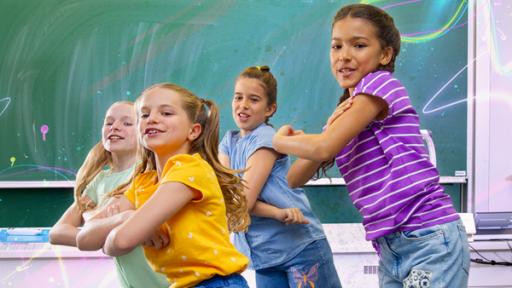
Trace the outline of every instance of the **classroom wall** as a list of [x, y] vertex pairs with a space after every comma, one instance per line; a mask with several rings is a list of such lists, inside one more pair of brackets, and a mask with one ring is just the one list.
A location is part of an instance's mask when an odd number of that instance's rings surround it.
[[[269, 0], [255, 1], [228, 0], [212, 1], [66, 0], [5, 0], [0, 3], [0, 117], [0, 181], [48, 181], [73, 180], [87, 152], [99, 139], [103, 115], [112, 102], [120, 100], [134, 100], [144, 88], [156, 82], [169, 81], [183, 85], [202, 97], [213, 99], [221, 108], [221, 134], [235, 127], [232, 121], [230, 107], [234, 79], [243, 68], [252, 65], [269, 64], [279, 83], [278, 110], [271, 122], [277, 127], [288, 122], [308, 132], [320, 131], [342, 92], [330, 74], [328, 54], [331, 20], [339, 6], [357, 1]], [[396, 75], [408, 89], [424, 128], [432, 131], [437, 150], [438, 168], [442, 175], [454, 175], [456, 171], [466, 171], [466, 123], [467, 111], [464, 101], [467, 89], [465, 67], [467, 59], [467, 1], [400, 1], [370, 1], [392, 14], [402, 34], [402, 48], [396, 64]], [[26, 197], [40, 193], [62, 193], [48, 189], [39, 189], [35, 192], [3, 189], [0, 199], [0, 211], [18, 212], [14, 207], [21, 207], [18, 202], [32, 202]], [[326, 205], [340, 193], [339, 187], [330, 187], [326, 193], [312, 193], [313, 200]], [[352, 207], [342, 198], [325, 214], [334, 215]], [[325, 221], [344, 221], [342, 215]], [[324, 201], [315, 194], [327, 194]]]
[[470, 52], [468, 56], [468, 61], [471, 71], [469, 81], [471, 88], [468, 92], [469, 113], [468, 118], [469, 135], [468, 166], [472, 172], [469, 178], [470, 212], [512, 212], [512, 149], [512, 130], [510, 126], [512, 122], [512, 52], [512, 43], [510, 38], [512, 34], [511, 16], [512, 12], [512, 3], [506, 1], [494, 0], [492, 1], [475, 1], [474, 6], [474, 11], [470, 19], [472, 24], [470, 36]]

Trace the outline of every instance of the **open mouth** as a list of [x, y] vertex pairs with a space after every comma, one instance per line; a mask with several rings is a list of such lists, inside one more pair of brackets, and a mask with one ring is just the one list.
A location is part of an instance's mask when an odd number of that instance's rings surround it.
[[249, 119], [250, 115], [249, 115], [245, 113], [238, 113], [237, 116], [238, 116], [240, 120], [245, 121]]
[[112, 134], [108, 136], [107, 139], [110, 140], [116, 141], [117, 140], [121, 140], [125, 138], [123, 137], [119, 136], [121, 135], [114, 134]]
[[148, 128], [144, 130], [144, 135], [153, 136], [157, 135], [158, 134], [164, 132], [160, 130], [155, 128]]

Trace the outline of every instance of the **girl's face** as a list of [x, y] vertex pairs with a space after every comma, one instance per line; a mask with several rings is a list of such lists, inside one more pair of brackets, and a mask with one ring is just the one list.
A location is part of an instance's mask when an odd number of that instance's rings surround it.
[[244, 77], [237, 79], [234, 90], [234, 95], [232, 103], [232, 109], [233, 117], [237, 126], [240, 128], [241, 135], [244, 136], [254, 130], [261, 124], [265, 122], [267, 118], [273, 114], [276, 108], [275, 104], [268, 106], [268, 99], [262, 82], [256, 79]]
[[331, 70], [335, 78], [341, 87], [347, 89], [352, 93], [352, 90], [363, 77], [376, 70], [379, 65], [387, 65], [391, 60], [393, 51], [391, 47], [383, 48], [377, 36], [375, 26], [370, 22], [361, 18], [347, 17], [336, 22], [333, 27], [330, 54]]
[[[156, 87], [146, 92], [138, 104], [138, 127], [143, 146], [152, 151], [161, 157], [179, 154], [188, 153], [189, 147], [189, 143], [200, 135], [200, 125], [192, 123], [182, 105], [182, 96], [173, 90], [160, 87]], [[199, 126], [199, 134], [197, 132]]]
[[102, 132], [102, 144], [106, 150], [112, 153], [135, 153], [137, 147], [136, 126], [136, 114], [133, 105], [125, 103], [114, 103], [108, 110], [105, 117]]

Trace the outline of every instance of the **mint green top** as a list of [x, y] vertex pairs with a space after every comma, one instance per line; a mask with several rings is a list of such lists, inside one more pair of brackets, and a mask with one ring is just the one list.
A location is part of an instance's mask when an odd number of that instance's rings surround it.
[[[117, 273], [122, 286], [126, 288], [153, 287], [168, 287], [170, 285], [164, 275], [154, 272], [146, 261], [143, 250], [139, 245], [134, 250], [127, 254], [119, 257], [114, 257]], [[106, 200], [105, 195], [120, 185], [128, 181], [135, 167], [133, 167], [123, 171], [114, 173], [110, 170], [101, 171], [89, 184], [86, 188], [84, 192], [100, 207], [106, 204]]]

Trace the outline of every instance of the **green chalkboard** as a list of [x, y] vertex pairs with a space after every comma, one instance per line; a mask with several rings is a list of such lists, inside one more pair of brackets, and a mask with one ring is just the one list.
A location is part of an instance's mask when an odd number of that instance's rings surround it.
[[[72, 188], [59, 189], [51, 188], [41, 188], [33, 189], [27, 188], [25, 189], [0, 189], [0, 227], [45, 227], [52, 226], [60, 217], [73, 200]], [[363, 219], [352, 204], [345, 188], [337, 186], [317, 186], [315, 187], [307, 187], [305, 189], [314, 213], [318, 216], [322, 223], [359, 223]], [[444, 185], [446, 191], [450, 196], [458, 212], [462, 212], [459, 185], [452, 184], [450, 185]]]
[[[2, 0], [0, 6], [0, 181], [53, 180], [73, 180], [87, 152], [99, 140], [102, 118], [107, 108], [112, 102], [123, 99], [134, 100], [145, 87], [157, 82], [168, 81], [178, 83], [203, 97], [215, 100], [221, 108], [221, 133], [233, 128], [230, 107], [234, 78], [246, 66], [261, 64], [270, 65], [279, 82], [278, 110], [271, 122], [276, 126], [290, 123], [309, 132], [319, 132], [342, 92], [329, 72], [329, 42], [331, 19], [340, 6], [355, 1], [273, 0], [245, 1], [227, 0], [181, 1], [163, 0]], [[466, 108], [467, 18], [467, 1], [390, 1], [367, 1], [383, 8], [393, 15], [403, 35], [403, 47], [397, 63], [397, 75], [408, 88], [413, 102], [421, 118], [423, 128], [432, 130], [437, 149], [439, 169], [442, 175], [453, 175], [455, 170], [466, 170]]]

